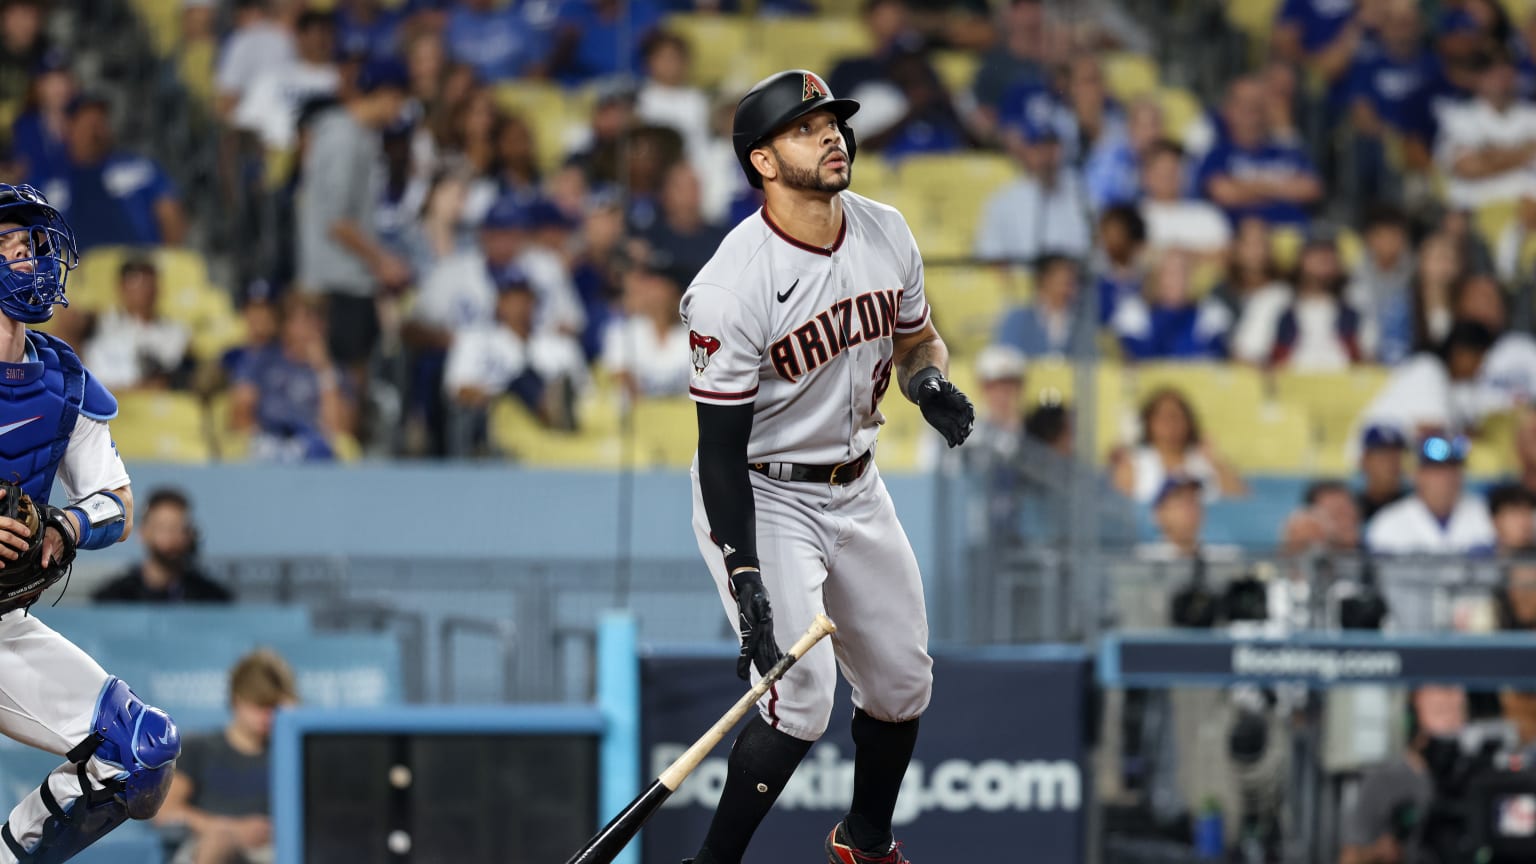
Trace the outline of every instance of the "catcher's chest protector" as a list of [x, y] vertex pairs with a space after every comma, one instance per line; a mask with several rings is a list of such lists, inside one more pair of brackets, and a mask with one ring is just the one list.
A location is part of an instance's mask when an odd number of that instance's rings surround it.
[[86, 388], [86, 373], [78, 358], [66, 344], [54, 338], [29, 332], [28, 338], [37, 359], [21, 363], [0, 363], [0, 478], [19, 483], [36, 502], [47, 502], [59, 463], [79, 415]]

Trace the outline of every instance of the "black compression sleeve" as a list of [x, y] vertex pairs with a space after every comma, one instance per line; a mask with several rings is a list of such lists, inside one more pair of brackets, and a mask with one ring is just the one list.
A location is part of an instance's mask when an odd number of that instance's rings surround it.
[[698, 460], [701, 491], [707, 519], [714, 539], [724, 552], [728, 571], [745, 566], [758, 567], [755, 537], [755, 504], [747, 466], [747, 449], [753, 421], [753, 405], [722, 406], [699, 403], [697, 407], [699, 434]]

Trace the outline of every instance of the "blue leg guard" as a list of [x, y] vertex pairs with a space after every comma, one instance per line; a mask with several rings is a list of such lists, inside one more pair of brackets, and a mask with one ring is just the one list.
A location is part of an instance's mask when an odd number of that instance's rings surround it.
[[[40, 841], [29, 853], [13, 837], [8, 823], [0, 829], [0, 838], [23, 864], [62, 864], [128, 819], [148, 819], [158, 811], [168, 792], [180, 746], [179, 731], [166, 713], [141, 701], [122, 680], [110, 677], [98, 700], [90, 735], [65, 755], [76, 767], [82, 795], [65, 806], [59, 805], [46, 779], [40, 789], [41, 798], [51, 815], [44, 824]], [[93, 787], [86, 766], [92, 757], [120, 770], [101, 790]]]

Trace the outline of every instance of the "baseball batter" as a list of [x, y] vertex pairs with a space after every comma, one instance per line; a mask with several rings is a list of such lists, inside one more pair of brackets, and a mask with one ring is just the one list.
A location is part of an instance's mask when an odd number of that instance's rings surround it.
[[[58, 213], [33, 187], [0, 184], [0, 451], [0, 551], [0, 733], [66, 759], [12, 810], [0, 830], [0, 862], [62, 863], [129, 818], [146, 819], [155, 814], [168, 790], [180, 738], [167, 714], [142, 702], [122, 680], [108, 674], [87, 654], [28, 613], [41, 593], [66, 574], [77, 548], [99, 549], [128, 536], [132, 503], [127, 472], [112, 443], [107, 423], [117, 412], [116, 400], [84, 367], [68, 343], [26, 327], [48, 320], [64, 298], [66, 276], [78, 261], [74, 234]], [[56, 476], [70, 501], [65, 509], [46, 505]]]
[[897, 210], [847, 191], [857, 144], [847, 122], [859, 103], [833, 97], [819, 75], [797, 69], [775, 75], [754, 86], [738, 105], [732, 134], [735, 150], [751, 184], [765, 191], [765, 207], [735, 227], [689, 287], [680, 307], [689, 333], [700, 440], [694, 477], [694, 528], [698, 542], [743, 642], [736, 669], [743, 678], [762, 675], [823, 610], [840, 628], [833, 638], [811, 650], [771, 692], [734, 744], [723, 794], [695, 864], [739, 864], [754, 832], [813, 743], [828, 726], [838, 668], [852, 685], [856, 752], [852, 805], [824, 844], [829, 864], [905, 864], [891, 832], [892, 813], [932, 688], [925, 607], [918, 565], [873, 461], [883, 398], [892, 380], [953, 447], [964, 441], [974, 422], [972, 403], [944, 377], [948, 351], [929, 318], [920, 252], [904, 219]]

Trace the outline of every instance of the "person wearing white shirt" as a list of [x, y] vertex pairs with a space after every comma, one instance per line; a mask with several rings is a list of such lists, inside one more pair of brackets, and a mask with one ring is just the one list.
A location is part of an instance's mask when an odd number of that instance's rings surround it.
[[283, 62], [268, 62], [244, 90], [231, 121], [237, 128], [255, 133], [270, 150], [285, 150], [294, 145], [299, 110], [306, 101], [335, 94], [340, 84], [340, 73], [334, 61], [335, 23], [332, 14], [308, 10], [299, 17], [296, 28], [297, 57]]
[[1186, 197], [1182, 194], [1188, 186], [1186, 175], [1187, 158], [1184, 149], [1175, 142], [1163, 140], [1153, 144], [1143, 159], [1141, 213], [1146, 223], [1148, 249], [1180, 248], [1205, 257], [1215, 258], [1224, 254], [1232, 239], [1232, 228], [1224, 214], [1210, 202]]
[[1479, 554], [1491, 551], [1497, 535], [1484, 498], [1464, 493], [1464, 466], [1469, 446], [1466, 438], [1459, 436], [1429, 435], [1420, 441], [1413, 494], [1380, 510], [1367, 525], [1366, 546], [1373, 556], [1398, 556], [1404, 560], [1380, 562], [1377, 574], [1389, 608], [1389, 625], [1396, 630], [1429, 629], [1436, 625], [1436, 587], [1461, 580], [1467, 569], [1457, 564], [1441, 567], [1410, 560], [1406, 556]]
[[644, 122], [673, 129], [682, 135], [690, 161], [700, 159], [705, 153], [710, 132], [708, 99], [702, 90], [689, 84], [691, 59], [688, 44], [674, 33], [659, 29], [645, 40], [642, 51], [647, 76], [637, 95], [636, 114]]
[[1517, 89], [1517, 71], [1509, 58], [1497, 52], [1479, 58], [1475, 82], [1476, 98], [1460, 106], [1447, 107], [1442, 111], [1437, 159], [1446, 176], [1446, 202], [1454, 208], [1475, 209], [1492, 202], [1516, 200], [1536, 194], [1536, 105], [1519, 99]]
[[245, 91], [261, 74], [262, 70], [291, 62], [295, 53], [293, 36], [276, 19], [272, 12], [272, 0], [235, 0], [235, 27], [225, 43], [218, 59], [215, 74], [218, 115], [227, 118], [239, 102]]
[[676, 278], [654, 267], [641, 243], [623, 276], [624, 317], [611, 321], [603, 335], [602, 364], [617, 380], [627, 398], [687, 396], [692, 371], [688, 330], [676, 313], [683, 294]]
[[98, 321], [93, 337], [84, 345], [83, 358], [101, 382], [112, 390], [119, 391], [155, 384], [166, 386], [170, 377], [180, 370], [186, 358], [190, 335], [181, 323], [160, 318], [156, 312], [158, 292], [158, 274], [153, 263], [145, 259], [130, 259], [121, 266], [119, 284], [119, 307], [108, 312]]
[[1458, 322], [1452, 329], [1438, 353], [1420, 352], [1395, 367], [1387, 382], [1361, 414], [1349, 455], [1351, 461], [1358, 458], [1360, 433], [1374, 426], [1395, 428], [1406, 441], [1436, 429], [1458, 431], [1469, 428], [1480, 419], [1482, 398], [1478, 375], [1495, 338], [1486, 326], [1471, 322]]
[[496, 321], [492, 324], [472, 327], [457, 334], [448, 353], [444, 381], [445, 393], [461, 407], [480, 410], [499, 394], [510, 393], [547, 419], [565, 383], [580, 390], [587, 378], [584, 356], [577, 341], [560, 333], [536, 330], [534, 322], [537, 298], [526, 275], [513, 264], [499, 268], [494, 277], [497, 292]]
[[1046, 251], [1081, 257], [1092, 247], [1092, 232], [1087, 213], [1087, 204], [1074, 171], [1061, 170], [1061, 147], [1057, 131], [1047, 122], [1037, 122], [1026, 117], [1015, 131], [1018, 137], [1014, 149], [1019, 152], [1028, 175], [1001, 188], [986, 203], [974, 248], [976, 257], [989, 261], [1030, 262]]

